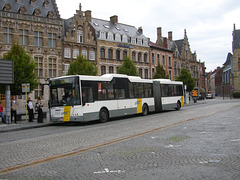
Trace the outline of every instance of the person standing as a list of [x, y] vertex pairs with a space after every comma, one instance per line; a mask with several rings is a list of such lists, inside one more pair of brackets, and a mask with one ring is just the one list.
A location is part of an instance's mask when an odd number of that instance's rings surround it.
[[38, 123], [43, 123], [43, 113], [42, 108], [43, 106], [41, 101], [42, 99], [40, 95], [37, 102], [38, 106], [38, 120], [37, 118]]
[[33, 103], [30, 97], [28, 97], [27, 106], [29, 117], [29, 122], [33, 122], [33, 114], [34, 116], [33, 111]]
[[1, 104], [1, 100], [0, 103], [0, 117], [2, 117], [2, 121], [5, 125], [6, 124], [6, 120], [3, 113], [3, 106]]
[[14, 96], [12, 97], [11, 106], [11, 124], [13, 121], [13, 115], [14, 117], [14, 122], [16, 125], [17, 121], [16, 123], [17, 119], [17, 105], [16, 96]]

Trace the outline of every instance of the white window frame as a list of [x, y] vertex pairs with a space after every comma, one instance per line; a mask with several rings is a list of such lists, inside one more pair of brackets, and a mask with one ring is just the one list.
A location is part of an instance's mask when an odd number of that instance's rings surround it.
[[127, 35], [123, 35], [122, 38], [122, 42], [123, 42], [127, 43], [128, 41]]
[[71, 58], [71, 49], [69, 48], [64, 48], [64, 57], [67, 58]]
[[82, 56], [87, 59], [87, 50], [82, 50], [81, 53]]
[[121, 36], [118, 32], [116, 35], [115, 33], [115, 41], [120, 42], [121, 42]]
[[77, 49], [73, 49], [73, 59], [77, 59], [77, 58], [79, 55], [79, 50]]
[[90, 51], [89, 56], [90, 61], [91, 60], [95, 60], [95, 51]]
[[77, 43], [83, 43], [83, 31], [81, 30], [77, 30]]

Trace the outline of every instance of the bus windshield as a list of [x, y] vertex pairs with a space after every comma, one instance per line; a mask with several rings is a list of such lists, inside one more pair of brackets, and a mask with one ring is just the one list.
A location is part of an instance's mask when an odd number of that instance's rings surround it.
[[50, 85], [49, 83], [50, 89], [50, 107], [59, 106], [68, 106], [81, 105], [79, 89], [79, 78], [77, 77], [67, 77], [65, 78], [50, 80]]

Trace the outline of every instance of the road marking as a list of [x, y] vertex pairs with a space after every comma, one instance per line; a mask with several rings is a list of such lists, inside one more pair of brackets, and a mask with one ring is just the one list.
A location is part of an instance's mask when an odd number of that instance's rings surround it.
[[52, 156], [44, 158], [27, 163], [22, 164], [8, 167], [3, 169], [0, 169], [0, 175], [3, 174], [5, 174], [14, 171], [24, 168], [33, 166], [49, 162], [54, 161], [65, 158], [77, 155], [102, 147], [116, 143], [117, 143], [128, 140], [134, 138], [151, 133], [164, 129], [173, 127], [184, 123], [202, 118], [204, 118], [212, 115], [217, 113], [219, 112], [213, 112], [208, 114], [184, 120], [168, 125], [161, 127], [156, 128], [149, 130], [136, 134], [121, 138], [116, 139], [103, 143], [87, 147], [71, 152], [63, 154], [59, 154]]

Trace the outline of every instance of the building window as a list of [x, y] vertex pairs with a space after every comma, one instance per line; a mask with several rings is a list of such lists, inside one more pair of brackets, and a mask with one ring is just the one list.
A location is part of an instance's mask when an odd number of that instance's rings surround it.
[[106, 37], [105, 32], [101, 31], [100, 32], [100, 38], [102, 39], [106, 39]]
[[131, 39], [131, 43], [134, 44], [136, 44], [136, 38], [132, 37]]
[[108, 32], [108, 40], [111, 40], [112, 42], [113, 38], [113, 33], [112, 32]]
[[116, 34], [115, 37], [115, 41], [121, 42], [121, 38], [120, 34]]
[[142, 62], [142, 55], [140, 51], [138, 54], [138, 62]]
[[127, 51], [125, 49], [123, 52], [123, 59], [127, 58]]
[[100, 50], [100, 58], [105, 58], [105, 50], [106, 49], [102, 48]]
[[36, 73], [38, 77], [43, 77], [43, 57], [34, 57], [35, 62], [36, 66]]
[[162, 64], [165, 65], [165, 56], [163, 54], [162, 59]]
[[44, 85], [40, 84], [39, 84], [35, 90], [35, 99], [38, 99], [38, 97], [43, 95], [42, 88], [43, 90], [42, 86]]
[[169, 70], [169, 79], [172, 80], [172, 77], [171, 70]]
[[64, 64], [64, 68], [63, 75], [66, 75], [68, 72], [70, 65], [71, 64]]
[[101, 75], [102, 75], [106, 74], [106, 66], [101, 66]]
[[169, 67], [173, 67], [172, 66], [171, 62], [172, 64], [171, 57], [169, 57], [168, 59], [169, 63], [168, 61], [169, 64]]
[[132, 52], [132, 60], [135, 61], [136, 61], [136, 53], [134, 52]]
[[113, 51], [114, 50], [110, 49], [108, 51], [108, 59], [113, 59]]
[[55, 48], [56, 46], [56, 34], [54, 33], [48, 33], [48, 47]]
[[238, 58], [238, 69], [240, 72], [240, 58]]
[[174, 64], [174, 76], [177, 76], [177, 66], [175, 61]]
[[94, 51], [90, 51], [89, 56], [90, 61], [91, 60], [95, 60], [95, 52]]
[[152, 79], [155, 74], [155, 68], [152, 68]]
[[109, 72], [110, 74], [114, 73], [114, 69], [113, 66], [109, 66]]
[[144, 62], [147, 63], [148, 61], [147, 57], [147, 53], [145, 53], [144, 56]]
[[145, 69], [145, 79], [148, 79], [148, 69]]
[[153, 52], [152, 54], [152, 63], [154, 64], [155, 59], [154, 54]]
[[79, 55], [79, 50], [77, 49], [73, 49], [73, 59], [77, 59], [77, 58]]
[[20, 28], [19, 33], [19, 44], [22, 45], [28, 45], [28, 30], [21, 30]]
[[81, 30], [77, 30], [77, 43], [83, 43], [83, 31]]
[[42, 46], [43, 44], [43, 33], [38, 31], [34, 31], [34, 45], [37, 46]]
[[157, 64], [160, 64], [160, 54], [157, 54]]
[[82, 50], [81, 53], [84, 59], [85, 57], [87, 60], [87, 51], [86, 50]]
[[4, 28], [4, 38], [3, 36], [4, 40], [4, 43], [7, 44], [11, 44], [12, 42], [13, 33], [13, 29], [11, 28]]
[[116, 50], [116, 59], [119, 60], [120, 60], [120, 50]]
[[57, 75], [57, 62], [56, 58], [49, 58], [48, 60], [49, 64], [48, 62], [49, 69], [48, 67], [49, 73], [49, 77], [56, 77]]
[[67, 58], [71, 58], [71, 55], [70, 48], [64, 48], [64, 57]]
[[139, 69], [139, 75], [142, 79], [142, 69]]
[[128, 43], [126, 42], [128, 42], [127, 37], [128, 36], [124, 35], [122, 37], [122, 42]]

